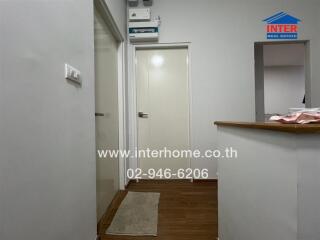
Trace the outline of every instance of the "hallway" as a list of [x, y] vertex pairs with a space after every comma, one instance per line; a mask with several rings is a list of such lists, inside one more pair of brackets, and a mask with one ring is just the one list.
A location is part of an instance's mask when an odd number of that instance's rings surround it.
[[113, 236], [104, 234], [111, 222], [114, 215], [122, 200], [126, 196], [126, 190], [118, 194], [100, 223], [99, 228], [99, 232], [102, 240], [133, 240], [137, 239], [142, 240], [147, 240], [151, 239], [158, 240], [195, 240], [208, 240], [216, 239], [218, 235], [217, 183], [215, 182], [196, 182], [192, 183], [185, 181], [141, 181], [138, 183], [132, 182], [128, 185], [127, 191], [151, 192], [160, 192], [158, 235], [157, 237], [141, 237]]

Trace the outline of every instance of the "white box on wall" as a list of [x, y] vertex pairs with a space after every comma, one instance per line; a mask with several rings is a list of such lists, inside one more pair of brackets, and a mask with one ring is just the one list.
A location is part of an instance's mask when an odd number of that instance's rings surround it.
[[130, 9], [129, 10], [129, 21], [150, 21], [151, 19], [151, 9], [149, 8], [132, 8]]

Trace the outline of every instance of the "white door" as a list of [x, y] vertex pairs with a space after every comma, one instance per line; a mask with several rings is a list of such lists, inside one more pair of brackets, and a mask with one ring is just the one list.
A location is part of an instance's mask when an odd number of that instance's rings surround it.
[[[95, 10], [95, 29], [95, 100], [96, 122], [96, 144], [97, 150], [117, 150], [119, 147], [119, 136], [118, 131], [119, 127], [118, 112], [118, 67], [117, 65], [118, 59], [117, 55], [118, 43], [115, 39], [106, 23], [97, 10]], [[101, 158], [97, 155], [96, 169], [97, 193], [97, 217], [99, 221], [118, 190], [119, 190], [119, 162], [118, 158]]]
[[167, 155], [165, 159], [164, 155], [157, 157], [140, 154], [139, 161], [139, 167], [146, 173], [151, 169], [170, 169], [174, 172], [181, 168], [185, 169], [190, 167], [190, 158], [185, 156], [177, 157], [177, 151], [185, 150], [189, 150], [189, 101], [188, 78], [188, 49], [181, 48], [178, 49], [137, 50], [136, 55], [137, 59], [136, 66], [137, 92], [138, 140], [138, 147], [139, 151], [148, 149], [153, 150], [162, 150], [167, 149], [175, 152]]

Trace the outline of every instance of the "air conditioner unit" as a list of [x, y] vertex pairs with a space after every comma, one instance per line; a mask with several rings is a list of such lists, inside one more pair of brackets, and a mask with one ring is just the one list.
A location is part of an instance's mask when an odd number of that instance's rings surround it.
[[129, 38], [131, 42], [146, 41], [157, 41], [159, 38], [159, 22], [157, 21], [152, 21], [148, 22], [129, 22], [129, 28], [128, 30], [129, 34]]

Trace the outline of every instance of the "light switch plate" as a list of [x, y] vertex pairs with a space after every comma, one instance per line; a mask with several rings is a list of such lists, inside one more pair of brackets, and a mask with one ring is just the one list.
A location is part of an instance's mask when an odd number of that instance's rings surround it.
[[68, 64], [65, 64], [65, 78], [72, 81], [77, 82], [75, 83], [81, 84], [80, 73], [80, 71]]

